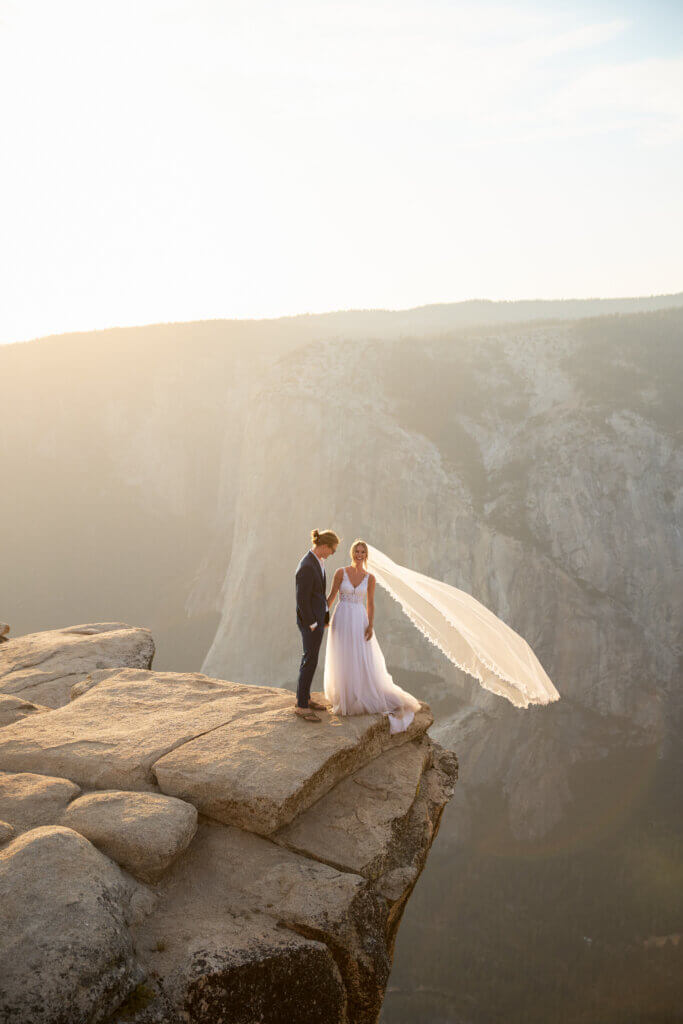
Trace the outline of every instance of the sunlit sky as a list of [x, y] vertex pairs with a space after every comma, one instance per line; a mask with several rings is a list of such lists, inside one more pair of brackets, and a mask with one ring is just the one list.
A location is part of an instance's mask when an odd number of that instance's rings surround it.
[[584, 0], [506, 3], [411, 0], [336, 2], [314, 0], [0, 0], [0, 342], [109, 326], [220, 317], [261, 317], [349, 308], [396, 308], [473, 298], [501, 299], [644, 295], [683, 291], [683, 0]]

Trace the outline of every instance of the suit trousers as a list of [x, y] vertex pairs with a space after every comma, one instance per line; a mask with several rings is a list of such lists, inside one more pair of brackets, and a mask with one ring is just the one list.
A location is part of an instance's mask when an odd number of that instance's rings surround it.
[[319, 653], [324, 633], [324, 626], [319, 624], [312, 630], [297, 623], [302, 637], [303, 647], [303, 654], [300, 665], [297, 689], [297, 706], [302, 707], [308, 707], [312, 682], [317, 666]]

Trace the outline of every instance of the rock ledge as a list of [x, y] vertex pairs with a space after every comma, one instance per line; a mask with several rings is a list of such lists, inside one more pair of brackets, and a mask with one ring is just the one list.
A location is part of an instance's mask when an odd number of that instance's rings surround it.
[[[2, 652], [18, 643], [26, 656], [5, 660], [5, 677], [22, 707], [5, 702], [9, 721], [0, 730], [0, 1018], [23, 1024], [124, 1024], [247, 1024], [251, 1021], [374, 1024], [378, 1020], [402, 911], [426, 859], [457, 777], [456, 759], [426, 735], [433, 717], [425, 704], [407, 733], [391, 736], [385, 715], [340, 718], [325, 711], [321, 724], [304, 723], [293, 714], [294, 694], [279, 687], [246, 686], [193, 673], [155, 672], [125, 660], [152, 657], [143, 637], [115, 648], [125, 663], [56, 677], [56, 666], [74, 668], [82, 638], [144, 633], [114, 623], [9, 640]], [[30, 688], [57, 708], [35, 706], [23, 696]], [[67, 675], [73, 700], [62, 702]], [[45, 652], [44, 670], [34, 652]]]

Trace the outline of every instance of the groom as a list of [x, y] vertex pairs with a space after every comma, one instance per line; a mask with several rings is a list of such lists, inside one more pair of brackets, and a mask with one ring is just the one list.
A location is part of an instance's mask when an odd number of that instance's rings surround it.
[[335, 552], [339, 542], [338, 536], [332, 530], [320, 531], [314, 529], [311, 533], [312, 547], [301, 560], [296, 572], [296, 598], [297, 624], [303, 641], [303, 654], [300, 666], [295, 713], [307, 721], [321, 721], [315, 710], [326, 710], [326, 705], [310, 700], [311, 685], [317, 665], [319, 652], [325, 628], [329, 622], [329, 612], [326, 599], [326, 578], [324, 560]]

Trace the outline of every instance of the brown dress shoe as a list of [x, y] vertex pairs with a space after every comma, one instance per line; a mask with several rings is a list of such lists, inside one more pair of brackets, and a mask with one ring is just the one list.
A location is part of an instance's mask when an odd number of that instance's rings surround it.
[[315, 721], [320, 722], [321, 720], [319, 716], [312, 709], [308, 708], [300, 708], [296, 705], [294, 714], [307, 721]]

